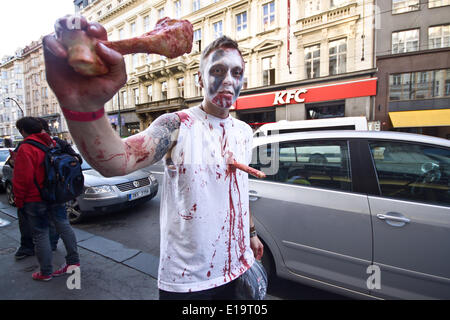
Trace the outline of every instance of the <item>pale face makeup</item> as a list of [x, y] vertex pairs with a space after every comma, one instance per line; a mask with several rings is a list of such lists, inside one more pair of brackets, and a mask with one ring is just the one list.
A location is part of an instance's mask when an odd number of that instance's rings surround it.
[[205, 91], [205, 97], [206, 101], [224, 109], [229, 109], [237, 99], [243, 84], [243, 78], [244, 68], [243, 61], [238, 51], [234, 49], [224, 48], [219, 48], [210, 54], [207, 59], [203, 73], [202, 80]]

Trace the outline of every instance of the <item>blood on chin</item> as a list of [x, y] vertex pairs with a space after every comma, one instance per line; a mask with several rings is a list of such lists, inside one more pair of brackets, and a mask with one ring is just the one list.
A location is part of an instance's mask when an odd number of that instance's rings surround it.
[[222, 108], [230, 108], [233, 104], [233, 95], [227, 94], [218, 94], [213, 98], [212, 102], [216, 105]]

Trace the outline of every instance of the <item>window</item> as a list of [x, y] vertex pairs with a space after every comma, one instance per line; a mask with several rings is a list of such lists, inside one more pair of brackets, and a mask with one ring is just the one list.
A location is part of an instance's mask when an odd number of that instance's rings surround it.
[[330, 7], [333, 8], [339, 7], [345, 5], [350, 1], [347, 0], [330, 0]]
[[136, 69], [139, 65], [139, 55], [137, 54], [132, 54], [132, 63], [133, 69]]
[[167, 82], [165, 81], [161, 83], [161, 100], [166, 100], [167, 98]]
[[[267, 145], [263, 145], [253, 151], [258, 153], [252, 157], [257, 160], [255, 164], [250, 165], [259, 170], [265, 170], [267, 175], [267, 179], [275, 182], [343, 191], [351, 191], [352, 187], [351, 170], [349, 160], [349, 149], [346, 141], [336, 141], [324, 140], [311, 142], [301, 141], [283, 142], [279, 144]], [[275, 167], [273, 162], [277, 162], [279, 165]], [[271, 167], [271, 170], [263, 169]]]
[[317, 14], [320, 10], [320, 0], [308, 0], [304, 2], [305, 8], [305, 17], [311, 16]]
[[334, 75], [344, 73], [346, 72], [347, 48], [346, 39], [341, 39], [339, 40], [333, 41], [329, 43], [329, 74]]
[[323, 119], [341, 117], [345, 117], [345, 101], [334, 101], [336, 102], [324, 103], [311, 103], [305, 105], [307, 120], [314, 119]]
[[450, 149], [408, 143], [392, 142], [370, 142], [370, 148], [377, 172], [378, 180], [382, 196], [406, 200], [424, 202], [433, 204], [450, 205]]
[[446, 97], [450, 97], [450, 69], [444, 69], [440, 70], [436, 70], [420, 72], [397, 74], [391, 74], [389, 78], [389, 101], [405, 100], [428, 99], [433, 98]]
[[19, 79], [19, 81], [18, 79], [16, 85], [17, 89], [22, 89], [23, 87], [22, 82], [23, 81]]
[[199, 6], [201, 5], [200, 0], [193, 0], [192, 5], [192, 10], [193, 12], [198, 10], [202, 7]]
[[275, 2], [271, 2], [264, 5], [263, 6], [263, 30], [267, 30], [274, 26], [275, 22]]
[[175, 14], [175, 18], [179, 19], [181, 16], [181, 11], [182, 13], [181, 6], [181, 1], [179, 0], [175, 1], [174, 2]]
[[195, 30], [194, 31], [193, 39], [194, 43], [194, 52], [201, 52], [201, 45], [202, 33], [200, 28]]
[[395, 54], [407, 52], [418, 51], [419, 49], [419, 29], [415, 29], [411, 30], [396, 32], [392, 32], [392, 54]]
[[313, 45], [315, 46], [307, 47], [305, 49], [305, 71], [307, 79], [319, 77], [320, 75], [320, 45]]
[[244, 65], [245, 67], [244, 71], [243, 84], [242, 89], [247, 89], [248, 87], [248, 70], [247, 63], [248, 62], [244, 61]]
[[162, 8], [158, 9], [158, 18], [161, 19], [165, 17], [165, 11], [163, 6]]
[[152, 85], [148, 85], [147, 88], [147, 94], [148, 102], [151, 102], [153, 99], [153, 89]]
[[214, 35], [214, 39], [216, 39], [222, 36], [223, 34], [222, 21], [219, 21], [213, 24]]
[[136, 30], [136, 23], [134, 22], [130, 24], [130, 27], [131, 37], [135, 37], [137, 35]]
[[236, 32], [238, 37], [241, 37], [246, 34], [247, 28], [247, 12], [243, 12], [236, 15]]
[[420, 9], [419, 0], [392, 0], [392, 14], [397, 14], [406, 12], [415, 11]]
[[144, 32], [149, 32], [151, 27], [150, 26], [150, 18], [149, 16], [145, 16], [144, 19]]
[[439, 48], [450, 47], [450, 24], [445, 25], [432, 27], [431, 26], [428, 30], [429, 44], [429, 49], [434, 49]]
[[139, 88], [134, 88], [133, 91], [135, 105], [139, 104]]
[[444, 6], [450, 5], [450, 0], [429, 0], [428, 3], [428, 7], [431, 8], [439, 7]]
[[121, 40], [125, 38], [124, 29], [122, 28], [120, 29], [119, 30], [119, 40]]
[[122, 106], [124, 107], [128, 106], [128, 100], [127, 93], [128, 92], [124, 91], [120, 94], [122, 94], [122, 104], [123, 102]]
[[184, 78], [182, 77], [177, 79], [178, 91], [179, 97], [184, 97]]
[[48, 91], [47, 87], [42, 87], [41, 90], [41, 96], [43, 99], [47, 99], [48, 97]]
[[263, 85], [274, 85], [275, 83], [275, 69], [273, 65], [273, 57], [262, 58], [263, 79]]
[[194, 96], [196, 96], [197, 97], [202, 95], [202, 89], [199, 82], [199, 78], [198, 73], [195, 73], [194, 76]]

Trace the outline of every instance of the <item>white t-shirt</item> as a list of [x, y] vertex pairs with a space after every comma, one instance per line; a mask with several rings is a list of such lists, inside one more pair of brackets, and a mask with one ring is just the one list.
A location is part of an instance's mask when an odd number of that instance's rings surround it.
[[170, 154], [174, 165], [166, 165], [161, 200], [161, 213], [160, 218], [161, 236], [158, 286], [162, 290], [173, 292], [193, 292], [213, 288], [227, 283], [244, 273], [255, 261], [250, 245], [249, 231], [248, 174], [226, 164], [226, 158], [232, 155], [237, 162], [247, 164], [251, 163], [252, 141], [252, 130], [247, 124], [230, 116], [224, 120], [207, 114], [199, 106], [178, 112], [181, 122], [177, 143]]

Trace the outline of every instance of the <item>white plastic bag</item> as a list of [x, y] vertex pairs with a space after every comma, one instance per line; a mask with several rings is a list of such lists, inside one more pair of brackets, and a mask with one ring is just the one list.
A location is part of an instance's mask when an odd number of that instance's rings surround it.
[[268, 281], [267, 274], [263, 266], [260, 262], [256, 260], [252, 267], [237, 279], [236, 289], [236, 293], [237, 299], [242, 300], [264, 300], [267, 290], [268, 285]]

